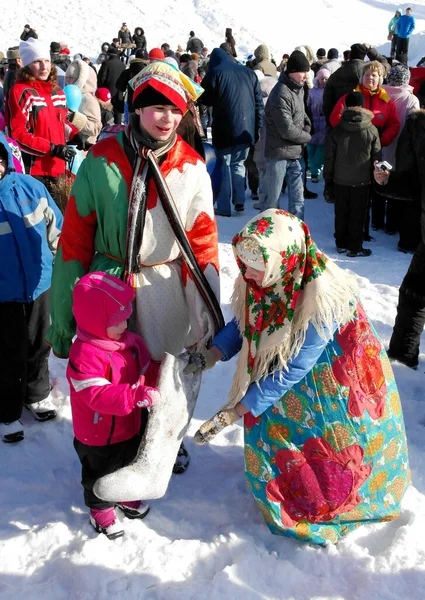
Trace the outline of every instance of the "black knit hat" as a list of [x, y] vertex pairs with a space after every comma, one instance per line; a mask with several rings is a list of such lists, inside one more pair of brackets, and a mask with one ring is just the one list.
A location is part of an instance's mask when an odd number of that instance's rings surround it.
[[304, 54], [300, 51], [294, 50], [290, 56], [287, 62], [286, 73], [309, 72], [310, 70], [310, 65], [308, 60]]
[[357, 59], [364, 60], [365, 57], [368, 51], [367, 47], [363, 44], [359, 43], [356, 43], [351, 46], [350, 59]]
[[336, 59], [338, 58], [339, 54], [338, 50], [335, 48], [331, 48], [328, 50], [327, 57], [329, 60]]
[[51, 42], [50, 47], [50, 52], [53, 53], [59, 53], [60, 51], [60, 44], [57, 42]]
[[114, 55], [118, 56], [119, 53], [117, 48], [113, 45], [110, 45], [107, 51], [107, 54], [110, 55]]
[[149, 106], [164, 105], [170, 105], [174, 103], [167, 97], [155, 89], [149, 84], [136, 98], [133, 102], [134, 108], [141, 108]]
[[345, 101], [345, 105], [347, 108], [354, 107], [364, 107], [364, 95], [360, 92], [351, 92], [347, 94]]
[[325, 58], [326, 56], [326, 52], [325, 48], [319, 48], [316, 54], [317, 58]]

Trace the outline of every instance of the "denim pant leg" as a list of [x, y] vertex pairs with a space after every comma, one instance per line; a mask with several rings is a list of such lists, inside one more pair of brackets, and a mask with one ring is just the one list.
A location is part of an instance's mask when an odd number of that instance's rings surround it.
[[279, 208], [279, 199], [281, 194], [283, 182], [286, 174], [288, 162], [284, 159], [267, 159], [266, 164], [266, 174], [267, 196], [265, 209], [275, 208]]
[[217, 209], [219, 213], [226, 214], [231, 214], [231, 206], [230, 202], [232, 197], [231, 176], [230, 172], [231, 156], [231, 148], [216, 149], [221, 162], [221, 180], [220, 189], [217, 198]]
[[245, 181], [246, 171], [245, 162], [247, 159], [249, 151], [249, 146], [241, 145], [236, 145], [231, 152], [231, 161], [230, 168], [232, 187], [232, 200], [234, 205], [240, 205], [244, 206], [245, 202]]
[[288, 161], [287, 166], [288, 201], [288, 212], [289, 212], [304, 221], [304, 204], [303, 181], [303, 172], [300, 159]]
[[266, 169], [260, 167], [259, 172], [259, 190], [258, 188], [259, 196], [259, 201], [261, 202], [261, 206], [262, 210], [264, 210], [266, 201], [267, 201], [267, 180]]

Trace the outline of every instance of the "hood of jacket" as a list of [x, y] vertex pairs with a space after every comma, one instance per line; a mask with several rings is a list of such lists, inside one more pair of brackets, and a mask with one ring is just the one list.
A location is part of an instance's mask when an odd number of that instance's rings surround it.
[[401, 86], [393, 86], [386, 84], [382, 86], [386, 91], [392, 100], [396, 101], [400, 99], [413, 94], [414, 88], [410, 84], [406, 84]]
[[97, 88], [97, 77], [95, 71], [84, 61], [80, 59], [76, 59], [71, 64], [66, 71], [66, 77], [74, 78], [74, 84], [84, 93], [94, 93]]
[[260, 86], [264, 103], [265, 103], [270, 93], [277, 82], [277, 78], [276, 78], [272, 76], [264, 76], [260, 81]]
[[257, 60], [257, 62], [267, 59], [268, 61], [269, 57], [269, 53], [268, 48], [266, 45], [262, 44], [255, 49], [254, 53], [255, 57]]
[[286, 85], [287, 87], [293, 91], [298, 93], [299, 91], [303, 89], [304, 85], [299, 83], [295, 81], [286, 74], [286, 72], [281, 72], [280, 76], [278, 81]]
[[227, 65], [231, 64], [232, 66], [235, 62], [232, 57], [221, 48], [214, 48], [210, 56], [209, 67], [210, 70], [220, 66]]
[[350, 132], [355, 132], [360, 131], [366, 129], [370, 126], [374, 116], [372, 112], [362, 107], [349, 107], [344, 110], [341, 117], [340, 124], [343, 129]]
[[92, 272], [82, 277], [75, 286], [73, 293], [73, 313], [78, 327], [89, 334], [100, 339], [108, 339], [106, 331], [110, 317], [118, 313], [122, 313], [122, 321], [127, 320], [131, 313], [131, 303], [135, 294], [132, 288], [115, 277], [102, 272]]

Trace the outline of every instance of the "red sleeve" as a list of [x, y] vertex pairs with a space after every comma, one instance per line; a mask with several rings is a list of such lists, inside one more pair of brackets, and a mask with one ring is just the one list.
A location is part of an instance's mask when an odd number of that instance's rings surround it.
[[30, 88], [22, 89], [22, 87], [14, 85], [9, 93], [9, 109], [11, 137], [18, 141], [23, 151], [40, 157], [50, 152], [51, 142], [46, 139], [35, 135], [29, 131], [29, 124], [32, 118], [31, 112], [32, 106], [32, 93]]
[[329, 121], [332, 127], [334, 127], [339, 124], [344, 107], [347, 94], [346, 94], [340, 98], [335, 105], [335, 106], [332, 111]]
[[401, 126], [394, 102], [391, 99], [387, 104], [387, 118], [383, 129], [380, 137], [382, 146], [387, 146], [391, 144], [398, 134]]

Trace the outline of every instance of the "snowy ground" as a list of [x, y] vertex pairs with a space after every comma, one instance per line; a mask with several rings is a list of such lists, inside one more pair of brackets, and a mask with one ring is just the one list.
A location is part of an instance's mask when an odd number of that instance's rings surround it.
[[[423, 448], [425, 413], [423, 393], [425, 360], [422, 353], [418, 372], [399, 365], [394, 366], [404, 408], [409, 444], [413, 484], [406, 495], [401, 516], [395, 522], [364, 527], [345, 539], [336, 547], [321, 549], [270, 534], [245, 485], [243, 468], [242, 429], [239, 425], [230, 428], [208, 447], [196, 447], [191, 437], [202, 421], [213, 414], [225, 398], [232, 377], [233, 363], [221, 364], [206, 375], [186, 443], [193, 460], [185, 475], [173, 477], [166, 497], [151, 503], [153, 508], [144, 522], [124, 522], [125, 537], [114, 542], [94, 533], [89, 524], [79, 481], [80, 467], [72, 446], [72, 428], [64, 361], [50, 360], [60, 418], [45, 424], [35, 423], [28, 413], [23, 414], [26, 436], [24, 443], [0, 448], [2, 469], [0, 543], [0, 599], [8, 600], [24, 596], [32, 600], [77, 598], [81, 600], [119, 598], [148, 600], [233, 599], [254, 600], [265, 599], [376, 600], [423, 599], [425, 586], [425, 456]], [[306, 219], [320, 248], [358, 275], [364, 304], [384, 342], [388, 342], [395, 313], [398, 288], [410, 258], [396, 251], [396, 239], [377, 232], [371, 258], [342, 259], [333, 251], [333, 207], [320, 198], [307, 202]], [[226, 316], [230, 316], [228, 303], [236, 271], [229, 242], [234, 234], [255, 212], [248, 197], [245, 214], [219, 219], [223, 304]], [[323, 185], [309, 186], [320, 191]], [[287, 207], [285, 196], [281, 207]]]

